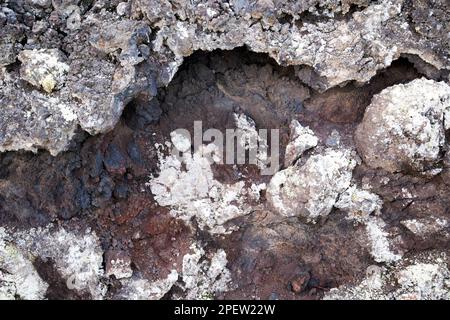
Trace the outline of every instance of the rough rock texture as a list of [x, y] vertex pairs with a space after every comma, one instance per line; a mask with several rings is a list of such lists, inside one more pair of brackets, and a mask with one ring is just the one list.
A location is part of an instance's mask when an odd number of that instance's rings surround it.
[[27, 254], [10, 242], [4, 229], [0, 227], [0, 300], [13, 300], [17, 298], [31, 300], [43, 299], [49, 285], [43, 281], [37, 272], [33, 265], [32, 260]]
[[347, 218], [356, 222], [365, 222], [372, 213], [376, 215], [380, 214], [383, 203], [379, 196], [368, 191], [360, 189], [353, 185], [346, 190], [340, 194], [339, 198], [334, 205], [335, 207], [344, 211], [348, 212]]
[[[332, 0], [278, 1], [67, 0], [8, 0], [0, 2], [0, 299], [449, 299], [450, 213], [450, 155], [449, 151], [450, 95], [450, 8], [447, 0]], [[232, 150], [218, 151], [219, 140], [206, 137], [195, 151], [190, 140], [176, 129], [193, 134], [195, 121], [202, 121], [202, 132], [241, 129], [244, 135], [235, 142], [245, 151], [238, 155]], [[258, 134], [260, 129], [274, 129], [279, 135], [262, 139]], [[262, 172], [274, 156], [279, 160], [269, 176]], [[232, 165], [220, 161], [226, 158], [243, 160]], [[173, 146], [184, 153], [182, 158], [171, 153]], [[257, 149], [256, 161], [245, 158]]]
[[[240, 198], [248, 192], [244, 188], [244, 183], [240, 182], [233, 185], [224, 185], [214, 179], [211, 165], [206, 157], [201, 157], [199, 153], [195, 153], [192, 157], [188, 154], [184, 159], [178, 159], [174, 156], [163, 159], [160, 168], [159, 176], [150, 180], [149, 185], [159, 205], [172, 207], [172, 216], [188, 221], [195, 217], [199, 227], [203, 229], [206, 227], [210, 228], [212, 232], [226, 232], [226, 230], [222, 225], [228, 221], [243, 215], [246, 213], [242, 206]], [[184, 164], [186, 169], [181, 168]]]
[[[253, 3], [242, 1], [226, 3], [202, 1], [179, 3], [173, 7], [168, 1], [136, 0], [117, 8], [115, 2], [97, 1], [89, 4], [77, 1], [54, 5], [22, 1], [2, 4], [2, 41], [0, 47], [2, 65], [13, 64], [21, 50], [62, 48], [67, 52], [70, 71], [67, 81], [68, 95], [56, 95], [59, 104], [67, 104], [75, 98], [76, 122], [89, 133], [105, 132], [111, 129], [118, 120], [126, 103], [142, 93], [150, 98], [155, 95], [156, 87], [168, 85], [184, 58], [197, 50], [231, 49], [245, 45], [255, 52], [266, 52], [282, 65], [296, 65], [299, 78], [320, 92], [352, 80], [364, 83], [403, 54], [419, 56], [422, 60], [438, 69], [446, 69], [450, 54], [444, 43], [448, 43], [445, 19], [439, 19], [447, 5], [442, 1], [433, 4], [428, 15], [421, 1], [385, 0], [380, 2], [323, 0], [309, 1], [283, 1], [279, 3], [267, 1]], [[39, 148], [54, 149], [53, 140], [60, 140], [65, 147], [72, 137], [65, 135], [65, 121], [56, 121], [52, 126], [56, 132], [45, 134], [49, 141], [40, 143]], [[30, 133], [9, 127], [4, 134], [25, 137]], [[26, 123], [32, 120], [28, 114], [19, 122]], [[14, 107], [19, 110], [25, 107], [19, 101]], [[22, 146], [21, 149], [33, 150], [34, 146]], [[2, 85], [2, 92], [13, 83]], [[47, 79], [47, 88], [52, 87], [51, 80]], [[41, 125], [42, 115], [37, 125]]]
[[226, 267], [227, 263], [226, 253], [222, 250], [219, 250], [213, 254], [209, 259], [204, 259], [205, 252], [202, 248], [195, 244], [191, 245], [192, 254], [188, 254], [183, 257], [183, 272], [182, 279], [184, 284], [182, 288], [188, 292], [185, 298], [192, 300], [195, 299], [211, 299], [219, 293], [229, 290], [231, 279], [229, 271]]
[[69, 70], [69, 66], [64, 63], [64, 57], [63, 53], [56, 49], [45, 50], [44, 48], [40, 50], [24, 50], [20, 52], [18, 58], [21, 63], [21, 78], [38, 88], [41, 88], [48, 93], [50, 93], [55, 89], [60, 89], [64, 83], [65, 77]]
[[367, 277], [358, 285], [351, 287], [341, 287], [337, 289], [332, 289], [324, 298], [330, 300], [340, 299], [344, 300], [367, 299], [386, 300], [390, 299], [401, 300], [446, 300], [450, 299], [449, 292], [449, 277], [450, 275], [447, 264], [447, 258], [445, 254], [438, 252], [430, 253], [432, 254], [408, 258], [405, 262], [393, 268], [381, 268], [377, 266], [370, 266], [367, 270]]
[[[54, 231], [39, 228], [37, 229], [31, 229], [24, 232], [16, 232], [10, 235], [9, 241], [17, 245], [18, 249], [33, 257], [32, 260], [39, 258], [45, 261], [51, 259], [60, 275], [67, 284], [67, 288], [78, 291], [84, 291], [91, 295], [92, 299], [99, 299], [105, 294], [105, 287], [99, 280], [103, 276], [102, 257], [102, 252], [99, 245], [98, 239], [95, 235], [78, 230], [77, 234], [71, 233], [63, 229]], [[42, 299], [45, 293], [41, 293]]]
[[[441, 158], [441, 151], [445, 143], [445, 133], [450, 127], [450, 87], [447, 83], [423, 79], [418, 79], [407, 84], [394, 86], [384, 90], [373, 98], [372, 102], [368, 107], [361, 123], [356, 132], [355, 137], [359, 150], [366, 163], [375, 168], [382, 168], [391, 172], [410, 170], [421, 172], [436, 164]], [[435, 169], [432, 174], [439, 173]]]
[[346, 150], [342, 151], [337, 151], [330, 149], [326, 149], [323, 154], [314, 155], [309, 158], [303, 166], [292, 166], [275, 174], [271, 180], [267, 190], [267, 197], [269, 202], [277, 212], [285, 216], [301, 216], [313, 221], [320, 216], [325, 216], [329, 214], [337, 200], [339, 194], [344, 192], [350, 185], [352, 171], [356, 165], [356, 161], [352, 156], [351, 152]]
[[290, 141], [286, 147], [285, 166], [287, 167], [294, 164], [301, 156], [305, 151], [314, 147], [318, 145], [318, 140], [311, 129], [303, 127], [297, 120], [293, 120], [290, 125]]

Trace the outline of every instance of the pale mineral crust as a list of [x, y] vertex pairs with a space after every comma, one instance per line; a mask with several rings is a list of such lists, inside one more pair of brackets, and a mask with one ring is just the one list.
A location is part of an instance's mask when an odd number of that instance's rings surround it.
[[326, 149], [323, 153], [311, 156], [303, 166], [293, 166], [279, 172], [274, 175], [268, 187], [267, 192], [268, 201], [276, 211], [285, 216], [300, 216], [313, 221], [319, 217], [328, 215], [337, 201], [339, 194], [343, 193], [350, 185], [352, 175], [352, 171], [356, 165], [357, 161], [349, 150], [340, 151], [336, 151], [332, 149]]

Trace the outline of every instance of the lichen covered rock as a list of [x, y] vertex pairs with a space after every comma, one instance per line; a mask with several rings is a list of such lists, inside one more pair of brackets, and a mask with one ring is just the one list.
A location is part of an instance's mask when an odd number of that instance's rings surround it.
[[217, 294], [229, 290], [231, 286], [231, 276], [229, 271], [226, 266], [227, 264], [227, 258], [226, 253], [222, 250], [218, 250], [210, 256], [212, 257], [205, 259], [205, 250], [198, 244], [193, 244], [191, 247], [192, 252], [183, 257], [183, 265], [182, 278], [184, 283], [183, 288], [186, 292], [185, 299], [211, 299]]
[[[238, 182], [232, 185], [226, 185], [221, 183], [214, 178], [210, 160], [199, 151], [194, 153], [184, 153], [182, 158], [173, 155], [165, 156], [160, 153], [160, 171], [158, 176], [152, 177], [148, 184], [159, 205], [170, 207], [172, 215], [188, 222], [195, 218], [200, 227], [214, 233], [222, 233], [229, 232], [224, 224], [229, 221], [247, 214], [249, 209], [244, 205], [248, 194], [253, 192], [246, 190], [244, 182]], [[173, 141], [179, 145], [176, 135], [172, 135]]]
[[41, 300], [45, 298], [45, 295], [49, 285], [41, 278], [33, 265], [33, 256], [17, 247], [11, 240], [4, 228], [0, 228], [0, 300], [13, 300], [17, 299], [30, 300]]
[[344, 192], [350, 185], [353, 170], [357, 163], [353, 153], [347, 150], [341, 151], [331, 149], [327, 149], [321, 154], [317, 154], [310, 157], [303, 166], [292, 166], [275, 174], [271, 180], [267, 190], [267, 194], [268, 200], [272, 207], [280, 214], [288, 217], [295, 216], [303, 217], [312, 220], [329, 214], [337, 200], [340, 193]]
[[[92, 4], [76, 1], [52, 1], [51, 7], [47, 1], [33, 1], [25, 6], [30, 12], [26, 11], [22, 2], [14, 6], [7, 3], [0, 5], [0, 67], [14, 64], [20, 51], [42, 53], [57, 50], [66, 52], [70, 74], [66, 81], [71, 99], [76, 99], [80, 127], [92, 134], [109, 131], [117, 122], [126, 104], [142, 92], [146, 92], [150, 100], [156, 94], [155, 89], [164, 87], [170, 82], [185, 58], [198, 50], [232, 49], [245, 45], [253, 51], [267, 53], [280, 64], [296, 66], [296, 75], [304, 82], [321, 92], [354, 80], [360, 83], [367, 82], [381, 70], [405, 54], [418, 56], [420, 60], [438, 70], [449, 69], [448, 36], [445, 13], [447, 5], [434, 2], [430, 10], [419, 0], [410, 5], [405, 0], [384, 0], [378, 3], [357, 0], [353, 1], [318, 0], [305, 2], [287, 1], [277, 4], [269, 1], [253, 3], [248, 2], [214, 3], [203, 1], [193, 3], [181, 1], [176, 7], [166, 1], [139, 0], [119, 4], [103, 1]], [[48, 92], [62, 86], [61, 73], [35, 72], [52, 60], [47, 60], [42, 65], [23, 72], [25, 79]], [[52, 126], [56, 133], [64, 130], [65, 125], [56, 121]], [[29, 95], [30, 89], [22, 84], [17, 84]], [[50, 144], [42, 144], [45, 149], [56, 149]], [[14, 106], [18, 109], [24, 108], [19, 100]], [[29, 61], [23, 52], [19, 59]], [[2, 85], [0, 93], [8, 89]], [[34, 139], [35, 133], [30, 132], [30, 138]], [[71, 137], [64, 136], [67, 144]], [[16, 120], [20, 126], [24, 121]], [[25, 144], [21, 148], [29, 150]], [[0, 128], [6, 126], [0, 122]]]
[[21, 62], [21, 76], [22, 78], [38, 88], [42, 88], [45, 92], [50, 93], [56, 89], [60, 89], [64, 83], [65, 77], [69, 70], [69, 66], [64, 62], [66, 59], [62, 52], [56, 49], [50, 49], [48, 50], [24, 50], [19, 54], [18, 58]]
[[178, 273], [174, 270], [164, 279], [162, 279], [152, 282], [148, 281], [148, 280], [136, 277], [135, 278], [125, 279], [121, 281], [122, 287], [118, 293], [115, 297], [116, 299], [133, 300], [158, 300], [162, 298], [172, 287], [177, 281], [179, 277]]
[[441, 157], [441, 150], [445, 142], [445, 131], [449, 128], [450, 94], [450, 86], [444, 83], [423, 79], [418, 79], [404, 85], [397, 85], [386, 89], [374, 97], [371, 104], [367, 109], [363, 120], [356, 131], [355, 136], [358, 149], [365, 163], [374, 168], [381, 168], [391, 172], [407, 171], [419, 172], [428, 171], [434, 174], [439, 172], [437, 164]]
[[85, 233], [76, 234], [68, 231], [63, 228], [54, 230], [50, 228], [43, 228], [31, 229], [24, 232], [8, 233], [11, 242], [23, 252], [35, 257], [38, 257], [44, 260], [51, 259], [54, 263], [57, 270], [69, 289], [89, 293], [93, 299], [100, 299], [104, 296], [106, 287], [100, 280], [104, 273], [102, 265], [103, 261], [103, 252], [101, 249], [96, 235], [88, 231]]
[[[0, 3], [0, 299], [322, 299], [449, 299], [449, 271], [450, 153], [447, 139], [450, 127], [449, 84], [450, 65], [448, 1], [402, 0], [214, 1], [118, 0], [20, 0]], [[220, 150], [221, 135], [205, 137], [232, 128], [241, 130], [234, 150]], [[191, 133], [192, 123], [202, 120], [203, 141], [192, 148], [192, 141], [176, 129]], [[271, 173], [262, 171], [276, 162]]]
[[365, 222], [371, 214], [379, 215], [383, 202], [378, 195], [372, 193], [366, 190], [360, 189], [353, 185], [340, 195], [338, 201], [333, 205], [337, 208], [347, 212], [348, 214], [347, 218], [356, 222]]
[[333, 289], [325, 295], [325, 299], [330, 300], [446, 300], [450, 299], [450, 273], [446, 262], [446, 254], [437, 252], [433, 252], [426, 254], [420, 254], [412, 257], [395, 267], [384, 267], [372, 266], [367, 269], [367, 277], [359, 284], [355, 286], [344, 286]]

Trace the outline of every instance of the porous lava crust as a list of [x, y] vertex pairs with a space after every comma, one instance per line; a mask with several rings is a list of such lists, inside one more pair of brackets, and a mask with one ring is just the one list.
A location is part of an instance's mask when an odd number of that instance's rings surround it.
[[[202, 0], [0, 0], [0, 299], [450, 299], [450, 165], [449, 140], [450, 117], [450, 3], [446, 0], [302, 0], [224, 1]], [[204, 159], [202, 152], [213, 146], [205, 143], [196, 151], [175, 130], [182, 128], [193, 133], [194, 121], [202, 121], [203, 129], [241, 129], [249, 140], [260, 129], [279, 129], [280, 161], [273, 175], [262, 174], [264, 155], [258, 154], [258, 162], [232, 165]], [[173, 145], [191, 151], [181, 160], [170, 153]]]

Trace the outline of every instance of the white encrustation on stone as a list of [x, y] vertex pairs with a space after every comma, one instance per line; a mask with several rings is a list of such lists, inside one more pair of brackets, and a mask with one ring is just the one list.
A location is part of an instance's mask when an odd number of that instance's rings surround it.
[[371, 104], [367, 107], [364, 117], [355, 134], [355, 139], [359, 151], [365, 163], [374, 168], [382, 168], [391, 172], [396, 172], [412, 170], [419, 172], [426, 171], [433, 175], [439, 173], [440, 169], [435, 167], [440, 158], [441, 150], [445, 143], [445, 132], [450, 126], [450, 86], [443, 82], [438, 82], [422, 78], [403, 84], [395, 85], [384, 90], [373, 98]]
[[185, 299], [213, 299], [216, 294], [228, 291], [231, 285], [231, 275], [226, 266], [228, 262], [225, 251], [220, 249], [213, 253], [211, 257], [207, 257], [203, 248], [198, 244], [194, 243], [190, 248], [192, 253], [187, 254], [183, 257], [182, 278], [184, 284], [182, 287], [186, 293]]
[[[389, 295], [382, 289], [385, 285], [385, 278], [386, 269], [382, 267], [377, 267], [369, 266], [366, 278], [365, 278], [358, 284], [354, 286], [344, 285], [337, 288], [332, 288], [329, 292], [325, 293], [324, 300], [389, 300]], [[371, 270], [369, 273], [369, 269]]]
[[369, 273], [366, 278], [356, 285], [345, 285], [332, 289], [324, 295], [324, 299], [327, 300], [450, 300], [450, 272], [446, 263], [446, 254], [437, 252], [432, 252], [424, 255], [420, 254], [401, 262], [397, 265], [384, 267], [372, 266], [378, 271]]
[[173, 286], [178, 280], [179, 276], [177, 270], [172, 270], [166, 278], [160, 279], [152, 282], [146, 279], [135, 277], [121, 280], [122, 287], [116, 297], [117, 299], [132, 300], [158, 300], [162, 298]]
[[371, 250], [370, 252], [376, 262], [391, 263], [398, 261], [402, 258], [402, 254], [393, 252], [391, 245], [388, 238], [389, 234], [385, 231], [386, 223], [379, 217], [370, 217], [366, 223], [366, 227], [367, 233], [370, 243]]
[[250, 199], [252, 199], [256, 201], [258, 201], [260, 200], [261, 192], [267, 189], [267, 187], [266, 183], [255, 184], [253, 183], [250, 187], [248, 191], [248, 192]]
[[401, 288], [396, 292], [397, 299], [416, 300], [435, 300], [450, 299], [450, 272], [445, 264], [441, 262], [442, 263], [419, 263], [411, 265], [397, 272], [397, 280]]
[[0, 300], [13, 300], [17, 299], [28, 300], [41, 300], [45, 298], [48, 285], [39, 275], [33, 264], [33, 256], [22, 250], [15, 245], [5, 229], [0, 227]]
[[207, 146], [192, 154], [188, 152], [179, 157], [173, 155], [163, 156], [161, 150], [163, 146], [159, 144], [159, 173], [157, 177], [151, 177], [147, 184], [159, 205], [169, 207], [173, 216], [188, 222], [194, 217], [201, 228], [213, 233], [226, 233], [232, 231], [235, 227], [226, 228], [224, 224], [233, 219], [248, 214], [249, 210], [245, 203], [249, 192], [242, 181], [229, 185], [221, 183], [214, 178], [209, 157], [202, 156], [204, 150]]
[[25, 231], [16, 232], [11, 236], [16, 246], [23, 251], [35, 256], [44, 259], [50, 258], [54, 261], [56, 269], [65, 281], [68, 288], [74, 290], [81, 292], [89, 292], [93, 299], [102, 299], [108, 288], [99, 280], [104, 276], [103, 263], [103, 254], [98, 237], [91, 231], [73, 233], [61, 228], [53, 230], [54, 229], [48, 228], [35, 228]]
[[285, 168], [295, 163], [301, 156], [305, 151], [314, 147], [317, 146], [319, 140], [314, 133], [309, 127], [304, 127], [296, 120], [292, 120], [290, 126], [290, 141], [286, 147], [285, 156]]
[[267, 189], [267, 198], [271, 206], [280, 214], [288, 217], [295, 216], [300, 216], [312, 221], [316, 220], [319, 216], [325, 216], [329, 214], [338, 199], [339, 194], [343, 193], [350, 185], [352, 176], [352, 172], [357, 163], [357, 159], [353, 152], [346, 150], [335, 150], [330, 148], [319, 154], [312, 155], [302, 166], [291, 166], [284, 170], [278, 172], [273, 176]]
[[[288, 1], [280, 9], [274, 1], [265, 1], [254, 3], [247, 1], [235, 1], [218, 5], [214, 2], [192, 3], [185, 1], [174, 7], [168, 1], [146, 0], [136, 0], [132, 3], [117, 1], [116, 11], [100, 10], [104, 3], [95, 4], [96, 9], [78, 14], [74, 4], [80, 1], [52, 1], [59, 18], [67, 22], [61, 26], [69, 35], [53, 43], [40, 35], [50, 28], [36, 26], [35, 31], [41, 31], [25, 36], [28, 27], [18, 22], [4, 26], [0, 46], [0, 66], [8, 66], [16, 62], [18, 53], [23, 49], [23, 41], [28, 39], [27, 45], [39, 47], [59, 46], [63, 49], [77, 47], [69, 50], [70, 80], [66, 82], [67, 94], [61, 97], [62, 103], [67, 103], [75, 96], [77, 100], [74, 107], [79, 111], [79, 125], [90, 134], [106, 133], [117, 123], [126, 103], [147, 89], [153, 87], [149, 96], [155, 96], [157, 87], [166, 87], [186, 58], [196, 51], [230, 50], [245, 46], [255, 52], [265, 52], [281, 65], [295, 66], [296, 75], [315, 90], [322, 92], [349, 82], [366, 83], [381, 70], [386, 68], [403, 55], [414, 55], [426, 64], [439, 71], [449, 69], [448, 51], [444, 49], [449, 28], [443, 22], [429, 28], [426, 35], [416, 30], [416, 22], [408, 20], [410, 7], [403, 5], [405, 0], [381, 0], [376, 2], [355, 0], [344, 1], [326, 0], [300, 2]], [[423, 24], [428, 25], [428, 19], [445, 21], [445, 10], [435, 10], [432, 6], [420, 14]], [[42, 20], [49, 20], [50, 10], [49, 0], [32, 0], [29, 4], [43, 12]], [[27, 86], [20, 82], [15, 82], [12, 86], [26, 91], [14, 105], [14, 109], [24, 109], [22, 100], [32, 100]], [[12, 125], [5, 133], [32, 139], [40, 132], [17, 132]], [[46, 133], [49, 141], [65, 128], [65, 124], [55, 121], [52, 125], [52, 133]], [[137, 65], [145, 61], [149, 63], [149, 69], [156, 75], [147, 77], [140, 74]], [[0, 10], [0, 19], [4, 21], [17, 15], [12, 9], [4, 6]], [[43, 82], [48, 91], [52, 90], [53, 82], [50, 77]], [[26, 118], [13, 120], [19, 127], [28, 122]], [[293, 17], [289, 24], [278, 18], [282, 15]], [[81, 35], [75, 43], [71, 34], [79, 30]], [[303, 21], [302, 16], [306, 13], [313, 15], [311, 21]], [[357, 4], [358, 10], [350, 13], [351, 4]], [[66, 146], [71, 141], [72, 136], [64, 136]], [[0, 85], [1, 94], [5, 94], [4, 89], [8, 86]], [[46, 149], [52, 147], [51, 143], [41, 145]], [[101, 54], [93, 54], [91, 47], [95, 48]], [[347, 13], [347, 19], [335, 18]], [[9, 119], [0, 123], [1, 128]], [[7, 117], [2, 113], [0, 119]]]
[[267, 141], [260, 136], [256, 128], [256, 124], [254, 120], [245, 114], [241, 114], [233, 113], [233, 117], [240, 136], [238, 140], [239, 144], [243, 150], [250, 150], [256, 155], [256, 159], [248, 159], [250, 163], [255, 160], [256, 163], [251, 163], [257, 165], [261, 169], [265, 168], [268, 158], [268, 148]]
[[431, 217], [427, 217], [418, 219], [410, 219], [401, 221], [402, 226], [403, 225], [410, 231], [417, 236], [424, 238], [434, 235], [440, 232], [444, 231], [447, 236], [449, 234], [444, 230], [449, 226], [448, 220], [438, 217], [429, 216]]
[[113, 276], [117, 279], [124, 279], [132, 277], [133, 273], [131, 266], [131, 259], [127, 252], [119, 250], [111, 250], [106, 252], [105, 257], [105, 275], [108, 277]]
[[382, 199], [377, 195], [369, 191], [358, 188], [355, 184], [349, 187], [349, 188], [339, 195], [339, 200], [333, 205], [337, 208], [347, 212], [348, 213], [347, 218], [356, 222], [366, 222], [371, 214], [379, 215], [382, 207], [383, 203]]
[[183, 133], [176, 131], [174, 131], [170, 133], [172, 143], [177, 150], [181, 152], [185, 152], [189, 150], [190, 150], [192, 144], [191, 141], [190, 136], [184, 135]]

